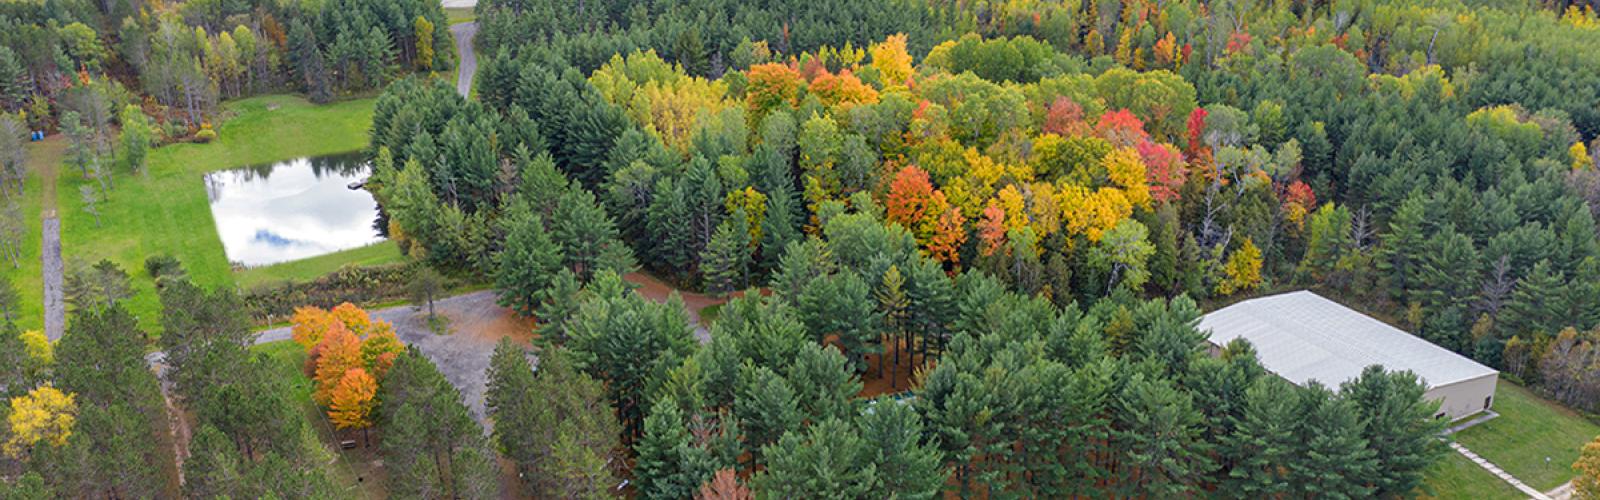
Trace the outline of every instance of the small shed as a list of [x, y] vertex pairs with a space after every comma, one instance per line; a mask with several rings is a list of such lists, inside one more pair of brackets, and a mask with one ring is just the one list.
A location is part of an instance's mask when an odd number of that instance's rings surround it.
[[1239, 302], [1205, 315], [1199, 325], [1214, 346], [1222, 346], [1237, 338], [1245, 338], [1255, 347], [1260, 362], [1268, 370], [1298, 385], [1304, 385], [1314, 380], [1333, 388], [1357, 377], [1365, 367], [1376, 364], [1392, 371], [1409, 370], [1422, 378], [1427, 387], [1426, 398], [1442, 401], [1437, 418], [1459, 419], [1491, 408], [1498, 378], [1498, 371], [1309, 291], [1298, 291]]

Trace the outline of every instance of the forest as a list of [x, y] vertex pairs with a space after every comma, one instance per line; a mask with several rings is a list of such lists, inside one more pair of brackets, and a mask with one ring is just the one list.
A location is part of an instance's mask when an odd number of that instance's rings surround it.
[[[1, 125], [110, 140], [109, 128], [144, 130], [143, 144], [204, 139], [219, 101], [253, 94], [295, 91], [317, 101], [374, 95], [365, 186], [383, 210], [377, 228], [420, 267], [416, 296], [431, 311], [443, 275], [492, 288], [499, 304], [534, 322], [531, 345], [502, 339], [489, 362], [482, 421], [431, 359], [356, 305], [308, 304], [289, 318], [311, 399], [334, 426], [374, 445], [387, 464], [387, 494], [404, 498], [497, 498], [497, 455], [515, 466], [518, 490], [534, 497], [752, 498], [1047, 497], [1395, 498], [1431, 495], [1427, 475], [1450, 454], [1423, 379], [1375, 366], [1341, 385], [1295, 385], [1265, 370], [1247, 341], [1212, 347], [1196, 325], [1203, 313], [1250, 297], [1308, 288], [1500, 371], [1502, 377], [1582, 412], [1600, 412], [1600, 58], [1600, 2], [1419, 1], [977, 1], [480, 0], [475, 9], [479, 66], [470, 98], [437, 76], [456, 64], [444, 13], [431, 2], [193, 0], [175, 7], [45, 0], [1, 5], [0, 86]], [[316, 463], [328, 459], [288, 400], [297, 394], [255, 350], [237, 289], [204, 287], [152, 267], [162, 305], [160, 338], [150, 343], [123, 306], [127, 275], [109, 262], [82, 277], [69, 332], [55, 346], [32, 333], [0, 332], [0, 388], [12, 399], [0, 497], [160, 497], [157, 444], [135, 430], [163, 426], [161, 383], [196, 414], [196, 431], [180, 466], [187, 497], [342, 497]], [[636, 272], [726, 302], [691, 315], [680, 295], [658, 302], [633, 291]], [[1600, 495], [1600, 444], [1577, 463], [1579, 495]], [[167, 372], [145, 370], [146, 343], [159, 347]]]

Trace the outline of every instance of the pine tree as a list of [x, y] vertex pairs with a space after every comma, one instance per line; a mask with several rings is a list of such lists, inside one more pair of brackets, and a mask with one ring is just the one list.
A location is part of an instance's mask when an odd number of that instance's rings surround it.
[[1566, 325], [1563, 321], [1572, 319], [1565, 312], [1565, 298], [1563, 294], [1566, 279], [1557, 272], [1552, 270], [1548, 261], [1541, 260], [1524, 276], [1519, 279], [1501, 316], [1500, 323], [1505, 331], [1518, 335], [1529, 335], [1539, 331], [1550, 335]]
[[836, 336], [847, 357], [858, 372], [866, 371], [865, 355], [882, 352], [878, 334], [882, 325], [866, 283], [853, 272], [842, 272], [816, 279], [806, 285], [798, 301], [802, 319], [816, 340], [823, 341], [832, 336]]
[[883, 378], [883, 367], [887, 352], [891, 346], [896, 351], [889, 376], [893, 388], [901, 354], [908, 349], [899, 342], [904, 337], [909, 300], [905, 292], [905, 280], [897, 265], [891, 264], [883, 274], [877, 288], [874, 292], [879, 316], [883, 318], [885, 324], [878, 344], [885, 346], [878, 351], [878, 376]]
[[870, 403], [872, 411], [862, 413], [858, 418], [859, 432], [868, 449], [868, 455], [876, 473], [877, 480], [870, 496], [880, 498], [934, 498], [950, 474], [944, 466], [944, 456], [936, 445], [925, 437], [922, 419], [910, 405], [888, 398], [880, 398]]
[[1363, 435], [1364, 427], [1357, 406], [1349, 400], [1341, 398], [1319, 384], [1313, 383], [1300, 393], [1299, 417], [1295, 422], [1295, 438], [1299, 445], [1293, 454], [1295, 458], [1287, 463], [1289, 483], [1295, 486], [1290, 495], [1303, 495], [1327, 498], [1367, 498], [1373, 491], [1365, 478], [1371, 478], [1376, 466], [1374, 454]]
[[1421, 302], [1425, 310], [1436, 313], [1441, 312], [1448, 306], [1469, 307], [1480, 282], [1480, 266], [1482, 262], [1471, 238], [1456, 232], [1453, 226], [1447, 225], [1427, 240], [1427, 252], [1421, 262], [1418, 283], [1422, 285], [1412, 293], [1413, 300]]
[[1291, 486], [1285, 474], [1284, 466], [1296, 458], [1292, 455], [1299, 447], [1294, 428], [1300, 409], [1293, 385], [1277, 377], [1261, 377], [1246, 391], [1242, 417], [1234, 423], [1235, 432], [1221, 437], [1219, 455], [1223, 462], [1232, 464], [1225, 472], [1218, 491], [1232, 498], [1263, 498], [1286, 494]]
[[955, 284], [936, 261], [925, 258], [918, 258], [906, 267], [907, 286], [906, 291], [909, 301], [907, 312], [907, 325], [913, 334], [921, 337], [916, 350], [925, 357], [929, 352], [940, 353], [949, 340], [950, 326], [954, 318], [956, 298]]
[[729, 217], [720, 224], [702, 255], [700, 269], [706, 290], [714, 295], [723, 296], [745, 285], [744, 279], [749, 260], [748, 233], [736, 226], [742, 225], [742, 218]]
[[862, 389], [862, 383], [855, 375], [844, 356], [833, 346], [824, 347], [813, 343], [805, 343], [800, 349], [786, 373], [786, 378], [796, 393], [798, 406], [805, 421], [819, 422], [832, 418], [845, 419], [853, 417], [857, 412], [855, 399]]
[[26, 353], [26, 347], [14, 324], [7, 321], [0, 329], [0, 400], [8, 400], [13, 397], [23, 394], [31, 387]]
[[1182, 495], [1194, 491], [1194, 479], [1208, 474], [1214, 466], [1209, 458], [1209, 445], [1200, 438], [1201, 413], [1193, 407], [1189, 395], [1179, 391], [1169, 382], [1160, 379], [1152, 380], [1136, 373], [1124, 388], [1118, 400], [1117, 423], [1113, 433], [1115, 445], [1121, 452], [1121, 464], [1139, 472], [1135, 477], [1123, 480], [1123, 495], [1162, 498]]
[[547, 343], [561, 343], [570, 333], [571, 321], [576, 316], [583, 297], [580, 283], [574, 273], [567, 269], [561, 269], [553, 278], [550, 284], [544, 291], [535, 313], [540, 323], [536, 329], [540, 341]]
[[1412, 372], [1386, 372], [1380, 365], [1365, 368], [1359, 377], [1342, 385], [1341, 396], [1355, 403], [1365, 421], [1364, 435], [1375, 458], [1374, 474], [1371, 480], [1375, 497], [1405, 496], [1422, 484], [1428, 468], [1442, 459], [1448, 449], [1437, 437], [1447, 424], [1444, 420], [1432, 418], [1441, 403], [1423, 398], [1428, 387]]
[[1420, 272], [1420, 259], [1425, 249], [1426, 237], [1424, 233], [1425, 225], [1425, 202], [1421, 195], [1415, 193], [1402, 202], [1389, 221], [1389, 230], [1378, 251], [1377, 268], [1386, 278], [1389, 296], [1394, 299], [1406, 298], [1408, 290], [1420, 284], [1415, 278]]
[[231, 440], [214, 426], [204, 424], [194, 435], [189, 444], [189, 456], [183, 461], [185, 493], [194, 498], [212, 498], [238, 496], [244, 493], [240, 490], [244, 465], [236, 447]]
[[799, 410], [795, 391], [789, 383], [776, 373], [765, 367], [747, 368], [741, 372], [741, 389], [735, 401], [734, 412], [745, 435], [744, 446], [751, 455], [753, 467], [766, 463], [767, 446], [777, 442], [785, 433], [800, 428], [803, 416]]
[[533, 314], [538, 306], [543, 293], [550, 285], [555, 275], [562, 267], [562, 248], [551, 239], [539, 215], [523, 212], [514, 212], [506, 217], [507, 232], [503, 248], [496, 256], [497, 268], [494, 278], [497, 290], [498, 302], [501, 306], [510, 308], [525, 316]]
[[585, 190], [573, 190], [564, 195], [557, 207], [551, 230], [555, 241], [564, 253], [563, 264], [574, 272], [580, 281], [587, 282], [600, 270], [610, 270], [620, 275], [631, 271], [634, 266], [632, 251], [620, 240], [618, 232], [613, 221], [595, 201], [594, 196]]
[[658, 402], [653, 406], [644, 423], [644, 436], [635, 447], [637, 459], [633, 470], [639, 495], [644, 498], [655, 499], [683, 498], [691, 496], [702, 481], [686, 469], [680, 451], [690, 445], [690, 436], [681, 412], [676, 405], [669, 402]]
[[839, 420], [831, 420], [815, 424], [805, 430], [794, 430], [784, 435], [777, 443], [763, 447], [762, 455], [770, 458], [767, 468], [752, 479], [752, 488], [766, 495], [790, 498], [865, 498], [870, 496], [878, 477], [873, 463], [870, 446], [850, 424]]
[[1314, 280], [1321, 281], [1334, 269], [1337, 262], [1351, 247], [1351, 214], [1346, 207], [1331, 202], [1324, 205], [1312, 215], [1306, 229], [1306, 251], [1297, 269], [1298, 273], [1308, 276]]

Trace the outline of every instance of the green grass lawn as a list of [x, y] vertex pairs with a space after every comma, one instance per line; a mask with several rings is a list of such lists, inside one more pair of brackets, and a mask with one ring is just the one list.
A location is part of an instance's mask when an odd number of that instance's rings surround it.
[[279, 341], [254, 347], [255, 352], [266, 354], [281, 378], [287, 380], [292, 389], [290, 395], [292, 404], [301, 409], [301, 414], [306, 418], [309, 430], [308, 443], [317, 454], [327, 458], [318, 462], [326, 464], [325, 471], [335, 486], [343, 491], [351, 492], [361, 488], [362, 498], [381, 498], [385, 496], [379, 480], [357, 481], [363, 475], [357, 471], [357, 464], [352, 461], [346, 452], [337, 451], [338, 440], [321, 410], [312, 399], [313, 383], [301, 370], [307, 356], [302, 348], [292, 341]]
[[[1498, 385], [1493, 408], [1501, 416], [1455, 434], [1455, 440], [1536, 489], [1547, 491], [1563, 484], [1574, 476], [1570, 466], [1576, 460], [1583, 445], [1600, 435], [1600, 427], [1559, 404], [1548, 401], [1513, 383], [1503, 380]], [[1545, 457], [1551, 458], [1546, 465]]]
[[1426, 485], [1433, 490], [1433, 495], [1422, 495], [1423, 498], [1454, 499], [1476, 499], [1481, 500], [1526, 498], [1521, 492], [1451, 449], [1443, 461], [1437, 464], [1428, 473]]
[[235, 283], [245, 289], [268, 283], [311, 280], [333, 272], [346, 265], [376, 265], [403, 262], [405, 258], [399, 251], [398, 246], [389, 239], [369, 245], [300, 260], [281, 263], [268, 266], [241, 270], [234, 272]]
[[316, 106], [299, 97], [279, 95], [250, 98], [224, 104], [228, 116], [218, 129], [218, 139], [209, 144], [175, 144], [151, 151], [147, 173], [139, 175], [118, 171], [109, 198], [99, 203], [100, 225], [84, 208], [78, 186], [95, 184], [82, 178], [74, 167], [63, 167], [57, 185], [65, 257], [69, 266], [111, 259], [133, 275], [134, 296], [128, 302], [130, 310], [139, 318], [142, 327], [153, 332], [158, 329], [159, 305], [152, 280], [144, 275], [143, 262], [149, 255], [170, 254], [180, 259], [196, 283], [207, 286], [235, 285], [236, 281], [212, 220], [202, 174], [221, 169], [360, 149], [366, 144], [374, 100], [363, 99]]
[[444, 10], [447, 16], [448, 24], [452, 25], [476, 21], [475, 9], [470, 7], [463, 8], [445, 8]]
[[46, 195], [43, 177], [53, 171], [61, 161], [67, 142], [59, 136], [46, 141], [27, 144], [27, 174], [25, 178], [23, 193], [19, 200], [19, 209], [25, 226], [20, 255], [14, 266], [4, 266], [4, 272], [20, 295], [20, 302], [15, 320], [18, 327], [24, 330], [37, 330], [43, 328], [43, 291], [41, 249], [42, 208]]

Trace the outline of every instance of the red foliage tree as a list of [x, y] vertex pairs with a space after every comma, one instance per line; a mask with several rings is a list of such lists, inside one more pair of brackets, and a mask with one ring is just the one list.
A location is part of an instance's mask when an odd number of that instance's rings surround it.
[[1047, 109], [1042, 126], [1042, 130], [1047, 133], [1065, 136], [1072, 135], [1081, 135], [1087, 132], [1087, 126], [1083, 120], [1083, 110], [1079, 104], [1064, 96], [1060, 96], [1053, 101]]
[[1151, 198], [1159, 202], [1176, 201], [1179, 197], [1178, 191], [1186, 180], [1186, 171], [1179, 153], [1170, 145], [1144, 141], [1135, 147], [1145, 165]]
[[1101, 115], [1095, 129], [1100, 136], [1115, 145], [1121, 147], [1131, 147], [1150, 138], [1144, 127], [1144, 123], [1128, 109], [1121, 109], [1113, 111], [1109, 111]]
[[1187, 120], [1187, 148], [1185, 152], [1190, 162], [1194, 163], [1202, 157], [1202, 151], [1205, 147], [1202, 137], [1206, 124], [1208, 113], [1203, 107], [1196, 107], [1190, 114]]

